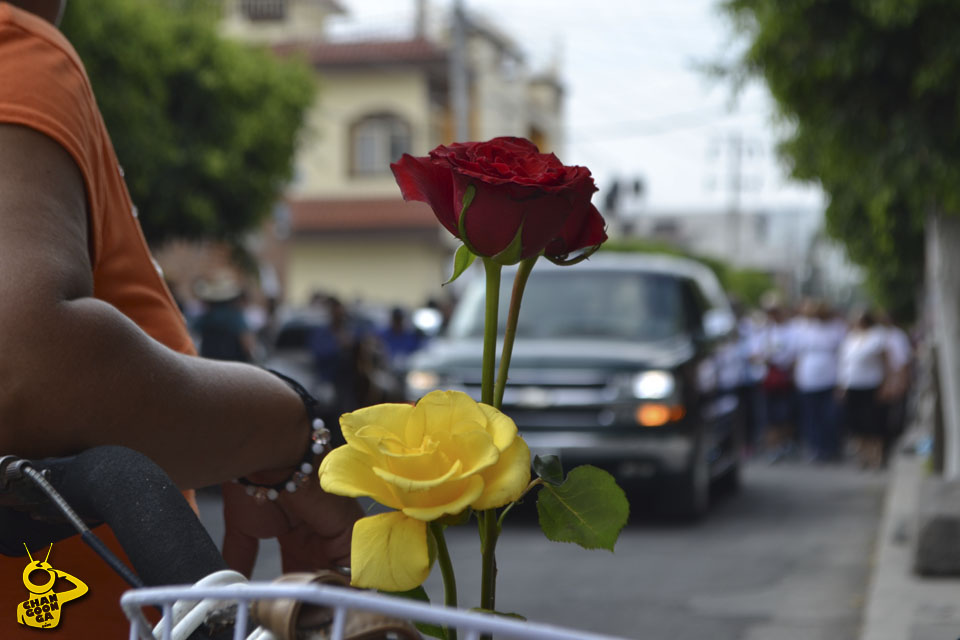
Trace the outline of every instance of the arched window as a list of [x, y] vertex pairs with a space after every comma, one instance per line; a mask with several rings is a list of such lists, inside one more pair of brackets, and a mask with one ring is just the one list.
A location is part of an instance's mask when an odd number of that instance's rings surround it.
[[406, 121], [394, 114], [382, 113], [367, 116], [356, 122], [351, 128], [351, 173], [355, 175], [381, 175], [390, 173], [389, 164], [400, 158], [402, 154], [410, 152], [411, 144], [410, 128]]

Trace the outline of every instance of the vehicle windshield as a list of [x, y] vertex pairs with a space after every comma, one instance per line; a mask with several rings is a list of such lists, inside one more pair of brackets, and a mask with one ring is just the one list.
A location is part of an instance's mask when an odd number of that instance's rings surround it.
[[[654, 273], [630, 273], [595, 270], [558, 270], [533, 271], [525, 289], [517, 332], [517, 338], [576, 338], [653, 341], [675, 336], [684, 330], [681, 289], [675, 276]], [[452, 319], [450, 333], [453, 338], [482, 337], [484, 314], [484, 283], [479, 278], [468, 287]], [[504, 333], [511, 292], [511, 279], [506, 277], [501, 288], [499, 331]]]

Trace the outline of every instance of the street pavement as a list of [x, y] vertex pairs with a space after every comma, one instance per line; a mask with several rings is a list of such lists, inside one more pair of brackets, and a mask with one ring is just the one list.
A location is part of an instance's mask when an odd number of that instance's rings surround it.
[[918, 532], [918, 499], [922, 482], [927, 473], [925, 457], [911, 453], [907, 450], [893, 460], [883, 517], [879, 529], [873, 571], [864, 618], [862, 640], [955, 640], [960, 637], [960, 577], [925, 578], [915, 575], [912, 569], [915, 543]]
[[[792, 462], [772, 466], [758, 463], [747, 466], [741, 493], [718, 498], [704, 522], [690, 526], [666, 522], [650, 513], [645, 500], [639, 498], [614, 553], [547, 541], [530, 518], [509, 519], [498, 547], [498, 610], [521, 613], [528, 619], [627, 638], [678, 640], [853, 640], [861, 636], [865, 601], [870, 585], [888, 473], [862, 472], [850, 466], [810, 466]], [[450, 528], [447, 538], [456, 567], [461, 606], [472, 607], [478, 603], [479, 547], [474, 526]], [[200, 493], [201, 516], [217, 543], [223, 536], [217, 493], [208, 491]], [[275, 542], [263, 543], [254, 579], [271, 579], [279, 574], [279, 558]], [[426, 585], [431, 597], [441, 597], [440, 576], [432, 575]]]

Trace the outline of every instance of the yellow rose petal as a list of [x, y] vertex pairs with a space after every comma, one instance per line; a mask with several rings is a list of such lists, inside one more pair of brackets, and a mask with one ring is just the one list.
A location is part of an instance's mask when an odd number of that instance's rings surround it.
[[511, 445], [518, 432], [515, 422], [505, 414], [489, 405], [478, 403], [478, 407], [485, 415], [487, 422], [487, 426], [486, 430], [491, 436], [495, 444], [499, 450], [503, 451]]
[[368, 496], [380, 503], [395, 509], [401, 506], [393, 488], [374, 473], [370, 457], [348, 445], [339, 447], [328, 453], [322, 460], [319, 471], [320, 484], [324, 491], [332, 494], [350, 497]]
[[403, 513], [418, 520], [431, 521], [445, 515], [452, 515], [460, 513], [480, 497], [484, 489], [484, 481], [478, 474], [461, 481], [445, 484], [424, 492], [406, 494], [403, 499], [406, 505], [403, 509]]
[[530, 452], [528, 447], [522, 438], [517, 437], [509, 448], [503, 452], [497, 464], [481, 472], [485, 484], [483, 494], [470, 505], [474, 508], [480, 510], [500, 507], [518, 499], [530, 481], [531, 469]]
[[446, 455], [459, 460], [464, 464], [460, 474], [465, 476], [473, 474], [496, 463], [500, 456], [500, 451], [495, 445], [489, 434], [484, 431], [474, 431], [453, 435], [442, 449]]
[[357, 429], [353, 436], [355, 446], [359, 441], [364, 443], [363, 451], [387, 455], [404, 455], [412, 452], [406, 445], [403, 439], [397, 436], [392, 430], [379, 424], [371, 424]]
[[430, 573], [430, 565], [427, 540], [426, 523], [406, 516], [395, 511], [359, 519], [354, 525], [351, 550], [351, 584], [356, 587], [378, 589], [388, 591], [405, 591], [415, 588], [423, 583]]
[[414, 408], [408, 404], [396, 403], [386, 403], [363, 408], [341, 415], [340, 420], [341, 429], [345, 439], [351, 446], [364, 446], [354, 442], [356, 432], [363, 427], [376, 424], [395, 432], [398, 437], [402, 435], [404, 426]]
[[372, 468], [375, 475], [386, 483], [395, 487], [400, 491], [407, 492], [423, 491], [443, 484], [458, 475], [462, 466], [461, 462], [457, 460], [445, 470], [432, 469], [425, 466], [416, 470], [426, 476], [428, 472], [435, 471], [437, 475], [432, 475], [420, 479], [401, 476], [379, 467]]
[[422, 481], [431, 482], [439, 478], [457, 478], [449, 475], [453, 466], [458, 462], [455, 458], [448, 456], [442, 449], [423, 452], [416, 455], [400, 456], [383, 455], [376, 465], [386, 472], [400, 478], [418, 482]]
[[[454, 431], [482, 429], [486, 422], [486, 418], [479, 408], [477, 403], [467, 394], [459, 391], [433, 391], [420, 399], [410, 417], [411, 424], [417, 428], [423, 426], [424, 437], [436, 433], [450, 433]], [[408, 426], [408, 430], [413, 427]]]

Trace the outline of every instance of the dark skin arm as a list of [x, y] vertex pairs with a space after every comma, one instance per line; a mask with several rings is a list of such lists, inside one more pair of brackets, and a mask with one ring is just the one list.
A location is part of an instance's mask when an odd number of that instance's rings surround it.
[[[302, 400], [282, 381], [251, 365], [206, 360], [176, 353], [148, 336], [115, 308], [93, 297], [84, 182], [69, 153], [48, 137], [25, 127], [0, 124], [0, 361], [0, 452], [28, 457], [62, 456], [103, 444], [125, 445], [149, 456], [161, 466], [181, 488], [201, 487], [257, 472], [283, 477], [297, 464], [310, 436]], [[308, 568], [328, 556], [344, 557], [353, 521], [362, 514], [354, 501], [328, 495], [317, 488], [283, 500], [283, 512], [312, 512], [314, 529], [319, 535], [301, 568]], [[272, 533], [278, 536], [304, 519], [293, 515]], [[324, 541], [338, 548], [323, 550], [316, 546]], [[241, 499], [239, 509], [257, 508]]]
[[84, 183], [70, 156], [51, 139], [26, 128], [0, 124], [0, 300], [0, 450], [27, 456], [63, 455], [101, 444], [122, 444], [146, 453], [161, 465], [181, 487], [203, 486], [253, 471], [286, 467], [295, 463], [306, 444], [308, 429], [300, 399], [281, 381], [255, 367], [210, 361], [178, 354], [150, 338], [112, 306], [94, 298], [88, 245]]

